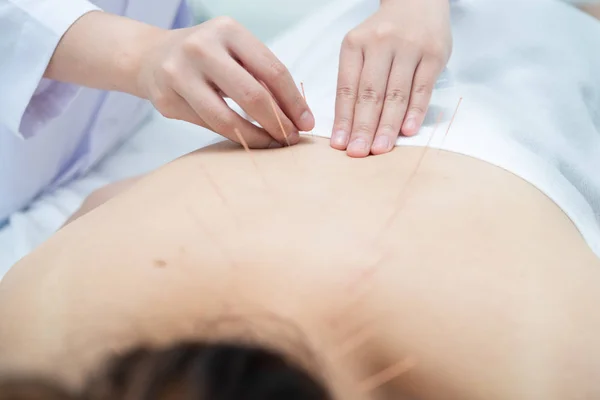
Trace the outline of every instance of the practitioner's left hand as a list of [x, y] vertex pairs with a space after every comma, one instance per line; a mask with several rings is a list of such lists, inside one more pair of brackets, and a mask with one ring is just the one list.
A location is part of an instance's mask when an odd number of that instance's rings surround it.
[[389, 152], [393, 147], [400, 133], [409, 136], [417, 133], [425, 117], [435, 82], [445, 66], [451, 54], [452, 42], [449, 13], [449, 0], [381, 0], [380, 10], [347, 34], [342, 45], [338, 78], [334, 126], [331, 142], [332, 147], [341, 150], [346, 150], [349, 156], [358, 157]]

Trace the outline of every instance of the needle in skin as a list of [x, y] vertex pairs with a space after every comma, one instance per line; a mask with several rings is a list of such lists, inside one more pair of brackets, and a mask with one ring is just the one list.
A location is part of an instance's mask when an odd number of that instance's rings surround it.
[[404, 195], [408, 189], [412, 181], [417, 174], [428, 151], [432, 140], [439, 126], [441, 120], [443, 116], [443, 112], [440, 112], [436, 121], [435, 127], [429, 138], [427, 143], [416, 165], [408, 179], [406, 183], [402, 188], [399, 193], [397, 198], [396, 203], [400, 203], [387, 221], [382, 230], [379, 237], [388, 229], [389, 229], [392, 223], [395, 219], [402, 208], [403, 199]]
[[[351, 279], [347, 286], [347, 294], [350, 298], [346, 305], [341, 309], [340, 313], [336, 319], [332, 319], [331, 322], [338, 326], [337, 322], [346, 315], [355, 313], [357, 308], [362, 302], [366, 301], [366, 297], [373, 291], [375, 284], [375, 276], [380, 270], [381, 264], [388, 260], [389, 253], [380, 256], [376, 262], [359, 271], [357, 275]], [[373, 327], [378, 319], [384, 316], [375, 316], [367, 321], [365, 321], [351, 333], [347, 335], [340, 340], [341, 345], [336, 345], [335, 356], [342, 358], [364, 345], [367, 341], [375, 336], [375, 330]]]
[[292, 153], [292, 157], [297, 161], [295, 157], [295, 155], [291, 147], [290, 140], [289, 142], [289, 137], [286, 132], [281, 120], [277, 111], [277, 108], [274, 100], [272, 96], [269, 96], [272, 109], [278, 122], [285, 139], [288, 147], [290, 148], [290, 152]]
[[[226, 197], [218, 184], [212, 177], [207, 168], [203, 164], [199, 164], [203, 174], [225, 207], [229, 210], [231, 214], [235, 217], [235, 213], [234, 213], [232, 208]], [[236, 216], [236, 222], [240, 223], [239, 222]]]
[[249, 147], [247, 142], [244, 138], [241, 132], [236, 128], [235, 127], [234, 131], [239, 141], [242, 145], [243, 146], [245, 151], [248, 155], [254, 167], [261, 178], [266, 188], [267, 186], [266, 181], [264, 177], [260, 172], [260, 169]]
[[270, 95], [270, 92], [268, 88], [265, 84], [261, 82], [269, 94], [269, 98], [271, 106], [279, 125], [286, 142], [289, 148], [291, 146], [288, 135], [284, 128], [283, 124], [279, 115], [277, 111], [277, 107], [274, 100], [272, 95]]

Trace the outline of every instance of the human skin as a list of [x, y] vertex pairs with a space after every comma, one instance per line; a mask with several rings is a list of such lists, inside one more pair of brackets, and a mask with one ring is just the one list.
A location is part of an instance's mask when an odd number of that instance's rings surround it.
[[[209, 328], [214, 321], [232, 319], [238, 322], [217, 335], [245, 335], [252, 331], [268, 342], [279, 343], [298, 333], [333, 377], [332, 386], [356, 389], [367, 377], [403, 359], [410, 370], [384, 385], [385, 394], [428, 400], [581, 399], [600, 398], [600, 317], [595, 310], [600, 301], [600, 263], [563, 211], [537, 189], [511, 173], [469, 157], [443, 151], [401, 147], [386, 155], [356, 160], [329, 149], [328, 140], [314, 138], [291, 148], [252, 151], [251, 156], [228, 142], [194, 152], [140, 179], [130, 188], [65, 227], [9, 271], [0, 286], [0, 358], [4, 372], [49, 374], [75, 386], [107, 356], [141, 343], [168, 344], [185, 338], [214, 339], [215, 333]], [[265, 325], [259, 314], [286, 323]], [[286, 350], [302, 352], [294, 345]]]
[[418, 132], [425, 118], [435, 82], [447, 63], [452, 49], [452, 35], [450, 25], [450, 8], [448, 0], [381, 0], [380, 8], [345, 36], [341, 48], [335, 108], [335, 117], [331, 140], [332, 147], [341, 150], [346, 150], [348, 155], [354, 157], [364, 157], [370, 154], [382, 154], [392, 150], [399, 134], [411, 136]]
[[591, 4], [587, 5], [580, 5], [578, 8], [596, 18], [600, 20], [600, 4]]
[[[298, 130], [311, 130], [314, 125], [314, 118], [288, 70], [268, 48], [232, 18], [219, 17], [189, 28], [172, 30], [163, 29], [127, 18], [94, 10], [80, 17], [67, 31], [59, 43], [45, 72], [45, 78], [101, 89], [120, 91], [150, 100], [160, 113], [170, 118], [183, 120], [206, 127], [235, 141], [234, 128], [246, 132], [246, 139], [251, 146], [263, 148], [297, 143], [299, 139]], [[261, 127], [255, 126], [230, 109], [223, 100], [224, 95], [234, 100], [251, 116], [260, 123]], [[288, 134], [286, 139], [273, 115], [272, 97], [276, 100], [275, 107]]]
[[[125, 92], [150, 100], [165, 117], [187, 121], [210, 129], [236, 142], [235, 128], [247, 132], [249, 147], [264, 148], [298, 143], [300, 131], [312, 131], [316, 121], [286, 66], [262, 43], [240, 24], [228, 17], [219, 17], [186, 29], [166, 30], [126, 18], [102, 12], [90, 12], [78, 19], [67, 31], [59, 43], [45, 72], [46, 78], [95, 88]], [[354, 157], [390, 152], [399, 134], [412, 135], [417, 133], [425, 117], [435, 82], [449, 59], [452, 45], [448, 0], [382, 0], [379, 11], [348, 32], [341, 47], [332, 146]], [[253, 125], [229, 108], [222, 97], [229, 97], [261, 126]], [[272, 116], [272, 105], [276, 110], [289, 137], [282, 135], [278, 122]]]

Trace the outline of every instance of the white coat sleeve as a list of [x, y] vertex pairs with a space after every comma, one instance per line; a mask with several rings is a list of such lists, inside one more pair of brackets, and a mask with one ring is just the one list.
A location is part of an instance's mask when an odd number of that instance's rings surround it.
[[43, 121], [56, 117], [76, 93], [76, 86], [43, 80], [43, 75], [59, 41], [64, 34], [75, 21], [87, 12], [99, 9], [87, 0], [0, 0], [0, 125], [9, 130], [26, 138], [32, 136]]

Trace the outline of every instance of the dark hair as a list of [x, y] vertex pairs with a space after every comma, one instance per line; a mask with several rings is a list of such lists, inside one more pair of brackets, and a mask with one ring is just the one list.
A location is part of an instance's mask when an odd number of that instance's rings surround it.
[[323, 384], [298, 365], [277, 352], [256, 346], [227, 343], [199, 343], [189, 342], [162, 349], [138, 348], [112, 360], [88, 382], [79, 394], [70, 394], [57, 386], [34, 380], [0, 382], [0, 400], [159, 400], [163, 399], [208, 400], [332, 400], [331, 396]]

